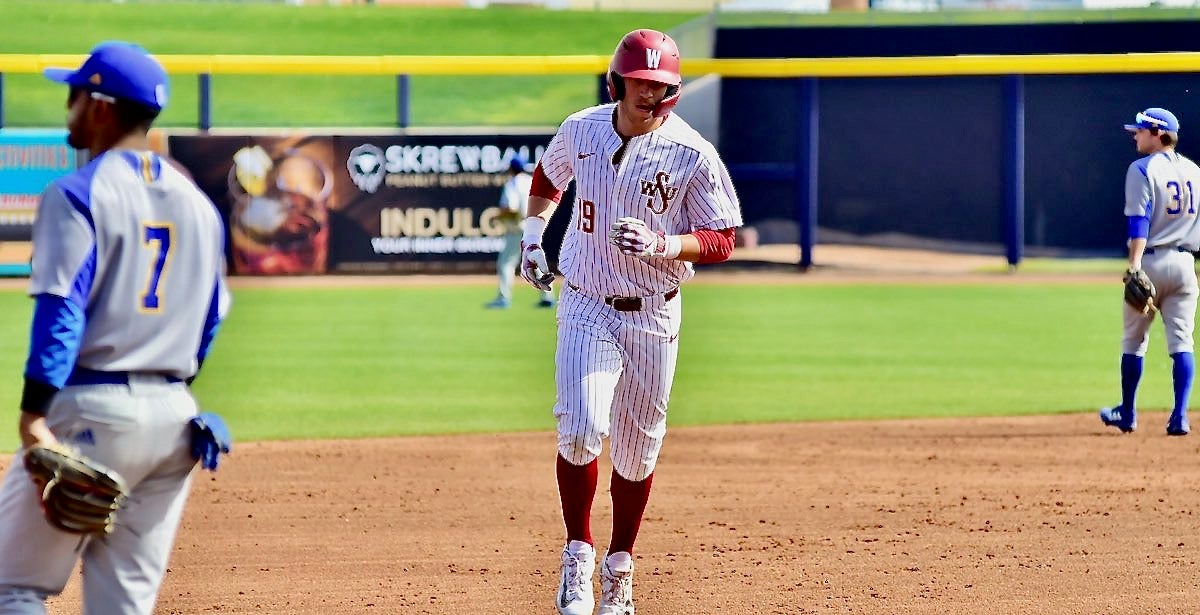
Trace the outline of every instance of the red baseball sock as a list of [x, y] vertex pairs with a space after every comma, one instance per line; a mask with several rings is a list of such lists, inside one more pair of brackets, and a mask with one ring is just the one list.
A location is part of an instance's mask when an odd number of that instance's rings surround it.
[[648, 500], [653, 478], [653, 473], [643, 480], [637, 482], [626, 480], [614, 470], [612, 474], [610, 491], [613, 505], [613, 531], [608, 554], [624, 551], [632, 554], [634, 545]]
[[575, 540], [594, 544], [590, 524], [590, 515], [598, 481], [598, 459], [582, 466], [573, 465], [559, 454], [557, 458], [556, 473], [563, 515], [568, 541]]

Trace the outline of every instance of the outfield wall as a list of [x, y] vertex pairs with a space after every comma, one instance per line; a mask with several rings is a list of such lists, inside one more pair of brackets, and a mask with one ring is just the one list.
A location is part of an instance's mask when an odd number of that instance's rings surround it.
[[[745, 217], [765, 242], [800, 242], [802, 265], [809, 264], [814, 241], [899, 235], [978, 249], [1006, 249], [1010, 264], [1020, 260], [1022, 246], [1117, 252], [1121, 243], [1120, 180], [1133, 154], [1129, 137], [1119, 128], [1136, 110], [1155, 104], [1177, 109], [1183, 118], [1184, 152], [1188, 153], [1189, 95], [1200, 52], [1076, 55], [970, 55], [881, 58], [727, 58], [688, 60], [682, 68], [686, 77], [722, 74], [719, 146], [741, 193]], [[608, 65], [606, 56], [513, 57], [503, 56], [160, 56], [173, 74], [327, 74], [366, 75], [448, 74], [598, 74]], [[477, 190], [465, 214], [455, 214], [456, 196], [446, 192], [435, 199], [453, 206], [421, 213], [421, 225], [439, 225], [450, 238], [463, 231], [494, 237], [483, 222], [500, 178], [495, 177], [456, 187]], [[213, 161], [188, 163], [216, 200], [227, 200], [231, 159], [243, 147], [256, 145], [253, 135], [239, 135]], [[406, 257], [346, 268], [354, 249], [326, 241], [326, 257], [289, 273], [324, 271], [407, 271]], [[460, 146], [439, 129], [406, 130], [374, 135], [392, 146], [441, 150]], [[43, 66], [76, 64], [80, 57], [0, 54], [0, 72], [37, 73]], [[443, 270], [485, 269], [495, 250], [481, 251]], [[325, 161], [326, 177], [346, 166], [351, 150], [335, 150]], [[399, 239], [370, 231], [363, 217], [358, 224], [364, 235], [398, 250], [407, 250]], [[529, 152], [549, 139], [549, 132], [523, 135]], [[335, 219], [326, 224], [297, 223], [297, 227], [334, 229]], [[489, 146], [508, 152], [514, 144], [496, 141]], [[388, 186], [400, 190], [428, 187], [408, 184]], [[317, 136], [336, 144], [340, 135]], [[416, 223], [404, 217], [398, 229]], [[387, 225], [379, 211], [379, 229]]]
[[[1003, 77], [929, 77], [893, 79], [831, 79], [819, 81], [818, 191], [816, 220], [818, 228], [859, 237], [894, 233], [933, 240], [970, 242], [999, 248], [1003, 243], [1008, 171]], [[1200, 158], [1200, 129], [1194, 138], [1188, 126], [1200, 126], [1200, 114], [1189, 91], [1197, 86], [1196, 74], [1033, 76], [1024, 77], [1024, 245], [1031, 248], [1057, 248], [1087, 251], [1121, 251], [1124, 245], [1123, 184], [1126, 168], [1138, 155], [1122, 124], [1131, 122], [1135, 112], [1148, 106], [1165, 106], [1179, 113], [1182, 123], [1180, 152]], [[766, 241], [795, 242], [794, 222], [801, 199], [790, 167], [797, 161], [798, 118], [793, 105], [768, 105], [761, 101], [793, 101], [795, 86], [787, 80], [725, 80], [722, 85], [721, 151], [735, 179], [748, 223], [785, 229]], [[754, 115], [738, 114], [738, 108], [755, 108]]]
[[[1124, 172], [1138, 154], [1121, 126], [1146, 106], [1164, 106], [1177, 112], [1182, 123], [1180, 152], [1200, 158], [1200, 128], [1196, 99], [1197, 75], [1191, 72], [1126, 73], [1121, 65], [1133, 63], [1138, 56], [1114, 56], [1113, 66], [1090, 74], [961, 75], [894, 77], [814, 77], [816, 200], [815, 225], [828, 237], [852, 237], [864, 241], [921, 241], [1003, 251], [1015, 176], [1023, 175], [1023, 212], [1019, 220], [1024, 246], [1034, 250], [1121, 253], [1124, 245], [1122, 206]], [[919, 56], [925, 54], [1187, 51], [1200, 49], [1200, 39], [1193, 35], [1200, 21], [1002, 26], [720, 29], [716, 36], [717, 57]], [[810, 119], [796, 79], [724, 79], [722, 85], [720, 147], [741, 194], [747, 222], [772, 231], [763, 233], [766, 241], [796, 241], [807, 185], [795, 179], [804, 161], [806, 122]], [[1007, 98], [1015, 84], [1021, 97], [1015, 109]], [[1016, 146], [1023, 150], [1015, 168], [1008, 158]], [[1015, 57], [1013, 73], [1023, 72]]]

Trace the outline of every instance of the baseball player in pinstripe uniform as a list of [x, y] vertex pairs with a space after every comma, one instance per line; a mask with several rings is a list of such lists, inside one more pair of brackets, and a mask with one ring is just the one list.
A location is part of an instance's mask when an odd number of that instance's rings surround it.
[[[1136, 114], [1134, 123], [1126, 125], [1143, 157], [1130, 164], [1126, 175], [1124, 212], [1128, 220], [1128, 266], [1130, 272], [1144, 271], [1157, 290], [1155, 303], [1162, 315], [1168, 353], [1173, 358], [1174, 407], [1166, 429], [1168, 435], [1185, 436], [1190, 430], [1187, 411], [1194, 374], [1193, 336], [1198, 290], [1193, 252], [1200, 248], [1200, 219], [1197, 215], [1197, 192], [1200, 188], [1200, 170], [1194, 162], [1174, 151], [1178, 141], [1179, 121], [1171, 112], [1161, 108], [1150, 108]], [[1121, 361], [1120, 366], [1122, 399], [1120, 405], [1100, 410], [1101, 422], [1127, 433], [1136, 429], [1136, 395], [1155, 311], [1139, 312], [1125, 303]]]
[[21, 445], [67, 445], [122, 475], [129, 491], [111, 533], [95, 539], [52, 528], [39, 511], [39, 494], [21, 462], [11, 464], [0, 490], [0, 614], [45, 613], [44, 599], [62, 592], [77, 561], [82, 557], [84, 614], [151, 614], [190, 486], [197, 405], [185, 382], [195, 376], [230, 302], [223, 278], [223, 228], [214, 205], [176, 169], [148, 149], [147, 130], [168, 100], [165, 70], [139, 46], [111, 41], [96, 47], [79, 70], [47, 69], [47, 78], [70, 85], [67, 107], [68, 143], [91, 154], [90, 164], [46, 187], [34, 224], [31, 294], [35, 301], [19, 426]]
[[[725, 261], [734, 249], [734, 229], [743, 223], [731, 180], [714, 147], [671, 111], [681, 93], [680, 57], [674, 40], [659, 31], [637, 30], [623, 37], [613, 55], [608, 76], [613, 103], [578, 111], [564, 121], [535, 169], [522, 250], [522, 276], [537, 288], [548, 290], [553, 279], [541, 247], [543, 230], [569, 181], [576, 180], [575, 210], [561, 249], [559, 267], [564, 279], [559, 301], [556, 364], [558, 451], [556, 471], [566, 534], [555, 606], [562, 615], [590, 614], [595, 604], [591, 579], [599, 559], [601, 590], [598, 614], [633, 615], [632, 554], [666, 428], [667, 405], [675, 369], [681, 318], [680, 286], [694, 275], [692, 264]], [[598, 482], [597, 463], [604, 437], [611, 439], [613, 527], [606, 557], [597, 558], [590, 526], [590, 513]]]

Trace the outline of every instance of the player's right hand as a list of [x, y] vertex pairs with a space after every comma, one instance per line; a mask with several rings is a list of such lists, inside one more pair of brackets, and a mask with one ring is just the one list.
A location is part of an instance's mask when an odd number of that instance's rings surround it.
[[539, 244], [526, 244], [522, 241], [521, 275], [524, 280], [537, 289], [544, 291], [550, 291], [554, 276], [549, 267], [544, 252]]

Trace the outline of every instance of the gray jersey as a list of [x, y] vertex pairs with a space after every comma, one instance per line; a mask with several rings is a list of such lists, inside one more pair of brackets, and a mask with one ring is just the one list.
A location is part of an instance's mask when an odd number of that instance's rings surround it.
[[118, 150], [107, 152], [76, 173], [52, 183], [44, 193], [34, 228], [34, 251], [29, 294], [53, 294], [67, 299], [83, 308], [87, 316], [76, 365], [99, 371], [157, 372], [183, 378], [195, 374], [205, 325], [224, 316], [230, 300], [224, 281], [224, 233], [220, 216], [209, 199], [185, 176], [152, 152]]
[[533, 177], [526, 173], [519, 173], [512, 176], [503, 186], [499, 203], [502, 208], [516, 212], [522, 220], [527, 216], [528, 200]]
[[519, 222], [511, 225], [507, 232], [511, 234], [516, 233], [519, 241], [519, 234], [524, 226], [524, 220], [527, 216], [529, 195], [533, 177], [527, 173], [519, 173], [514, 175], [503, 185], [499, 202], [500, 208], [517, 213]]
[[1188, 158], [1173, 151], [1162, 151], [1139, 159], [1130, 164], [1126, 175], [1124, 212], [1126, 216], [1144, 216], [1150, 220], [1147, 247], [1182, 247], [1192, 251], [1200, 249], [1200, 219], [1197, 215], [1197, 193], [1200, 189], [1200, 168]]

